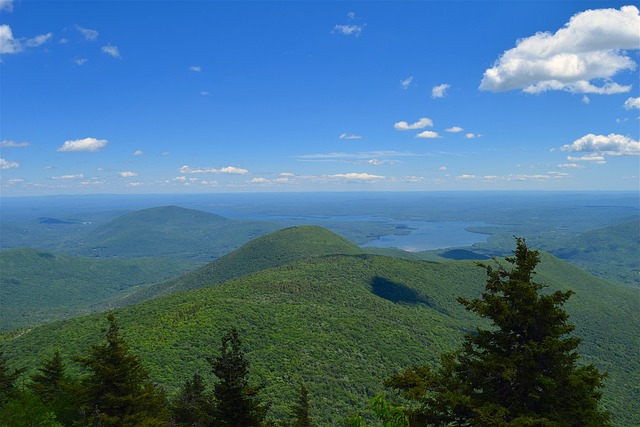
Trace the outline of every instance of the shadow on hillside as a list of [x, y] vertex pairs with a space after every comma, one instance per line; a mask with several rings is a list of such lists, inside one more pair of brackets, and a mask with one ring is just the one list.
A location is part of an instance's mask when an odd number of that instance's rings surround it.
[[395, 303], [399, 303], [416, 304], [421, 303], [432, 307], [432, 305], [428, 298], [421, 296], [419, 293], [403, 284], [394, 282], [385, 278], [380, 276], [375, 276], [371, 282], [371, 291], [375, 295]]

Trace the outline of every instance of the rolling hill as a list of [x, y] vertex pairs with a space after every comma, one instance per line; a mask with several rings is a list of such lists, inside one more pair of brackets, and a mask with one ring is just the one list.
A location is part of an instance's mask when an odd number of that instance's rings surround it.
[[640, 220], [602, 228], [585, 233], [556, 245], [550, 252], [556, 256], [581, 267], [595, 275], [631, 285], [640, 286]]
[[257, 238], [238, 249], [191, 272], [176, 278], [165, 281], [137, 291], [113, 301], [113, 304], [120, 306], [136, 303], [177, 292], [195, 289], [223, 282], [252, 273], [317, 256], [336, 254], [361, 254], [366, 253], [356, 245], [324, 228], [317, 226], [300, 226], [288, 228]]
[[127, 293], [136, 288], [142, 287], [170, 277], [174, 277], [196, 268], [200, 264], [193, 262], [178, 260], [142, 259], [134, 260], [108, 260], [74, 257], [32, 249], [5, 249], [0, 252], [0, 332], [104, 310], [111, 306], [104, 303], [113, 297]]
[[272, 223], [255, 221], [236, 220], [201, 211], [174, 206], [163, 206], [136, 211], [121, 216], [91, 231], [77, 247], [69, 249], [78, 255], [105, 258], [113, 257], [126, 258], [157, 257], [175, 259], [186, 259], [206, 262], [219, 257], [237, 248], [258, 236], [274, 231], [280, 227]]
[[[470, 261], [424, 262], [361, 253], [340, 238], [316, 227], [301, 227], [296, 229], [282, 230], [246, 246], [227, 261], [226, 270], [237, 273], [234, 280], [206, 287], [208, 267], [213, 278], [216, 273], [212, 263], [200, 270], [199, 289], [176, 293], [119, 309], [116, 313], [125, 337], [150, 370], [153, 378], [173, 391], [194, 372], [211, 377], [204, 357], [217, 353], [220, 336], [233, 326], [237, 326], [243, 337], [255, 380], [264, 380], [274, 415], [282, 415], [294, 395], [297, 379], [303, 377], [311, 393], [313, 415], [319, 425], [336, 425], [350, 412], [364, 408], [368, 399], [382, 391], [381, 380], [414, 363], [436, 363], [440, 354], [456, 347], [463, 335], [479, 323], [455, 301], [457, 296], [474, 297], [484, 288], [485, 272]], [[572, 288], [576, 293], [565, 307], [577, 325], [576, 334], [584, 340], [580, 350], [584, 361], [609, 372], [603, 403], [612, 412], [617, 426], [632, 425], [640, 414], [637, 332], [640, 320], [637, 315], [638, 289], [606, 282], [544, 252], [536, 280], [550, 285], [549, 290]], [[84, 354], [89, 345], [102, 339], [100, 329], [105, 324], [104, 315], [91, 315], [0, 335], [0, 345], [13, 365], [34, 367], [58, 348], [68, 361], [74, 355]], [[338, 241], [335, 251], [327, 254], [327, 247]], [[318, 242], [316, 249], [304, 242]], [[245, 266], [253, 259], [254, 267]], [[253, 274], [240, 275], [253, 269]]]

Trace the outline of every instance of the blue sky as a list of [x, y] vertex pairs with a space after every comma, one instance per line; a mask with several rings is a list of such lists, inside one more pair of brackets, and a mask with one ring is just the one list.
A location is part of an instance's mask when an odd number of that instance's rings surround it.
[[525, 2], [475, 1], [348, 2], [86, 1], [52, 1], [0, 0], [0, 158], [2, 195], [280, 191], [565, 190], [639, 190], [639, 112], [640, 15], [632, 2], [546, 1]]

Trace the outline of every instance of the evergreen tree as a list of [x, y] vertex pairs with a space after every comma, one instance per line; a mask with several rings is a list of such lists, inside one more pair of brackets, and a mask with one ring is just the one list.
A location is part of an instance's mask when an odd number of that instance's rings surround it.
[[164, 394], [157, 389], [151, 381], [148, 374], [137, 357], [129, 352], [129, 347], [120, 332], [119, 326], [113, 314], [109, 314], [107, 318], [109, 325], [106, 335], [107, 340], [106, 344], [98, 344], [90, 347], [88, 356], [74, 358], [91, 373], [82, 380], [80, 389], [84, 398], [85, 411], [93, 417], [96, 424], [103, 426], [159, 426], [167, 424]]
[[11, 397], [15, 395], [16, 391], [16, 381], [25, 370], [24, 368], [15, 369], [12, 373], [8, 366], [7, 360], [2, 351], [0, 351], [0, 406]]
[[39, 373], [31, 376], [31, 383], [28, 385], [31, 390], [41, 401], [45, 405], [56, 415], [58, 420], [62, 421], [67, 424], [71, 424], [77, 414], [77, 405], [74, 400], [76, 392], [73, 388], [73, 384], [66, 374], [66, 367], [59, 352], [60, 351], [56, 351], [52, 358], [44, 361], [42, 365], [38, 369]]
[[311, 427], [313, 424], [310, 414], [309, 392], [303, 381], [300, 381], [298, 391], [298, 398], [292, 409], [290, 415], [293, 420], [291, 427]]
[[255, 387], [248, 384], [248, 371], [249, 364], [241, 348], [241, 341], [238, 332], [235, 328], [223, 336], [219, 356], [214, 358], [208, 357], [207, 359], [211, 366], [213, 373], [218, 379], [213, 388], [214, 406], [214, 425], [225, 427], [248, 427], [264, 425], [267, 406], [261, 403], [257, 396], [262, 387], [260, 386]]
[[515, 266], [512, 270], [480, 264], [487, 271], [486, 289], [481, 298], [468, 300], [459, 297], [459, 302], [476, 314], [491, 321], [494, 327], [488, 329], [477, 328], [476, 333], [466, 335], [461, 350], [443, 355], [440, 368], [434, 372], [427, 366], [412, 368], [387, 380], [386, 385], [402, 391], [405, 397], [419, 403], [409, 413], [411, 425], [506, 426], [609, 426], [609, 413], [597, 409], [604, 377], [593, 365], [577, 366], [579, 338], [568, 336], [574, 329], [561, 305], [574, 293], [560, 291], [544, 294], [540, 292], [545, 286], [533, 281], [534, 269], [540, 260], [539, 253], [528, 249], [524, 240], [518, 238], [514, 256], [505, 260]]
[[172, 419], [176, 426], [185, 426], [196, 427], [207, 426], [211, 424], [211, 400], [205, 390], [205, 385], [202, 378], [199, 374], [195, 373], [192, 378], [187, 380], [178, 394], [175, 398], [172, 404]]

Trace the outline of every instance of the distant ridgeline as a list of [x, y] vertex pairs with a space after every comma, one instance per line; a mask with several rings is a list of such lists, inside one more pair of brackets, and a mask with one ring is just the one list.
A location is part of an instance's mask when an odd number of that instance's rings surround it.
[[[299, 380], [303, 380], [310, 393], [312, 414], [317, 425], [339, 425], [352, 411], [364, 408], [372, 397], [383, 391], [382, 380], [414, 364], [436, 364], [440, 354], [457, 348], [464, 334], [483, 324], [457, 302], [456, 297], [475, 298], [483, 291], [486, 273], [471, 261], [442, 260], [430, 262], [371, 254], [328, 230], [312, 225], [281, 230], [258, 238], [212, 262], [179, 277], [119, 294], [109, 302], [114, 306], [132, 304], [115, 310], [124, 338], [149, 371], [153, 381], [166, 387], [171, 396], [196, 372], [209, 379], [211, 368], [205, 358], [217, 353], [221, 337], [235, 326], [243, 338], [243, 347], [252, 366], [251, 383], [265, 383], [264, 396], [270, 396], [272, 413], [279, 417], [288, 412], [297, 394]], [[549, 291], [573, 289], [575, 293], [565, 307], [576, 327], [575, 334], [583, 340], [579, 350], [583, 360], [609, 373], [602, 403], [612, 413], [615, 425], [632, 426], [640, 417], [640, 398], [637, 387], [640, 381], [637, 335], [640, 320], [637, 314], [638, 288], [608, 282], [544, 252], [535, 280], [549, 285]], [[33, 369], [58, 350], [72, 373], [79, 374], [79, 366], [70, 360], [101, 339], [104, 314], [95, 314], [0, 335], [0, 347], [12, 368], [24, 366]], [[34, 252], [27, 254], [35, 262], [63, 260]], [[452, 251], [451, 258], [470, 254]]]

